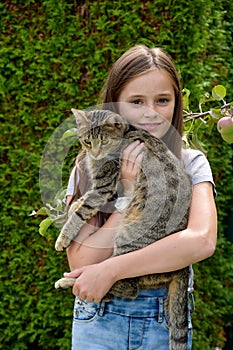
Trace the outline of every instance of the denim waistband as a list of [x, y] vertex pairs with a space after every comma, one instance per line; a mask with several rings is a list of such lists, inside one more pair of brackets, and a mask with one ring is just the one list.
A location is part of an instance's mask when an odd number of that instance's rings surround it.
[[160, 315], [162, 316], [164, 312], [164, 300], [167, 296], [167, 288], [158, 288], [156, 289], [147, 289], [149, 290], [144, 289], [140, 290], [138, 295], [136, 299], [131, 299], [125, 298], [113, 297], [109, 302], [102, 301], [100, 304], [99, 315], [103, 315], [105, 311], [126, 316], [139, 317], [154, 317]]

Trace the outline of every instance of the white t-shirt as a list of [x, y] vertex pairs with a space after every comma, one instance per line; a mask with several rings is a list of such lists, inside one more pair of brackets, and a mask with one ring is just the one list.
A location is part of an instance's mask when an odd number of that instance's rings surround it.
[[212, 183], [215, 188], [212, 173], [209, 162], [205, 156], [201, 151], [193, 149], [183, 149], [182, 152], [182, 160], [185, 170], [189, 175], [191, 179], [193, 185], [197, 184], [201, 182], [208, 181]]
[[[76, 167], [75, 166], [72, 170], [71, 174], [70, 175], [66, 192], [66, 196], [72, 196], [74, 193], [75, 188], [79, 181], [79, 174]], [[75, 182], [75, 169], [76, 171], [76, 185]]]
[[[199, 183], [207, 181], [213, 183], [213, 188], [214, 196], [216, 193], [212, 173], [209, 162], [205, 156], [201, 151], [193, 149], [182, 149], [182, 162], [185, 170], [191, 179], [192, 185], [195, 185]], [[75, 168], [73, 168], [69, 180], [66, 195], [73, 195], [75, 186], [74, 179]], [[191, 265], [190, 267], [189, 290], [189, 291], [193, 291], [193, 270]], [[79, 179], [78, 170], [76, 173], [76, 180], [78, 184]]]

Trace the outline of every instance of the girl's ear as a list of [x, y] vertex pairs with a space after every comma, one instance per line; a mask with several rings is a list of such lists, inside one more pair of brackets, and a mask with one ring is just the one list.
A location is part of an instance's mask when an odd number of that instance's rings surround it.
[[84, 130], [88, 130], [91, 125], [91, 122], [88, 120], [87, 115], [85, 112], [86, 111], [81, 110], [71, 109], [71, 110], [74, 115], [76, 120], [77, 128], [78, 137], [82, 135], [84, 131]]

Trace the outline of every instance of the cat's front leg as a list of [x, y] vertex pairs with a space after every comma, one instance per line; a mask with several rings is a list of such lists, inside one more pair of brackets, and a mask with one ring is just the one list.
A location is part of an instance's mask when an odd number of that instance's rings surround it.
[[61, 251], [69, 246], [72, 240], [76, 237], [80, 230], [83, 225], [92, 217], [96, 215], [96, 214], [104, 204], [106, 204], [109, 195], [108, 193], [104, 195], [99, 193], [95, 190], [89, 191], [82, 197], [78, 200], [74, 202], [69, 210], [69, 215], [68, 219], [62, 228], [60, 233], [55, 244], [55, 248], [57, 251]]
[[114, 191], [105, 192], [105, 188], [103, 185], [100, 192], [100, 190], [93, 189], [85, 193], [85, 195], [78, 200], [73, 203], [69, 211], [69, 217], [62, 229], [59, 235], [55, 244], [55, 248], [57, 251], [61, 251], [69, 246], [72, 240], [76, 237], [80, 230], [83, 225], [91, 218], [96, 215], [99, 210], [107, 203], [108, 199], [110, 199], [114, 193]]
[[74, 239], [84, 223], [78, 215], [75, 212], [70, 215], [68, 219], [64, 225], [56, 241], [55, 245], [55, 249], [58, 251], [62, 251], [63, 249], [68, 247], [73, 239]]

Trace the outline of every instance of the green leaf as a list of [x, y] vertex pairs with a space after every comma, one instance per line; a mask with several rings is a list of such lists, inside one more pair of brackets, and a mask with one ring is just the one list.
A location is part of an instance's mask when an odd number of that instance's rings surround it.
[[204, 153], [205, 155], [206, 153], [205, 144], [198, 137], [197, 133], [195, 133], [190, 141], [190, 144], [192, 148], [197, 149]]
[[213, 101], [214, 99], [213, 97], [208, 94], [210, 93], [205, 93], [199, 100], [199, 107], [200, 111], [202, 111], [201, 106], [202, 104]]
[[226, 91], [225, 87], [221, 85], [219, 85], [215, 86], [212, 90], [212, 95], [215, 100], [220, 101], [224, 99], [226, 95]]
[[221, 109], [217, 108], [214, 108], [210, 109], [210, 114], [213, 119], [218, 119], [222, 117]]
[[49, 215], [49, 209], [46, 208], [46, 207], [42, 207], [35, 213], [38, 215]]
[[183, 98], [183, 108], [185, 111], [189, 111], [189, 102], [190, 90], [189, 90], [185, 88], [184, 88], [182, 92], [184, 93]]
[[64, 133], [62, 137], [62, 141], [63, 140], [69, 137], [77, 137], [77, 128], [74, 128], [70, 129], [65, 132]]
[[47, 230], [54, 221], [54, 219], [52, 219], [49, 217], [45, 219], [40, 223], [39, 227], [39, 231], [40, 235], [45, 236], [45, 234]]

